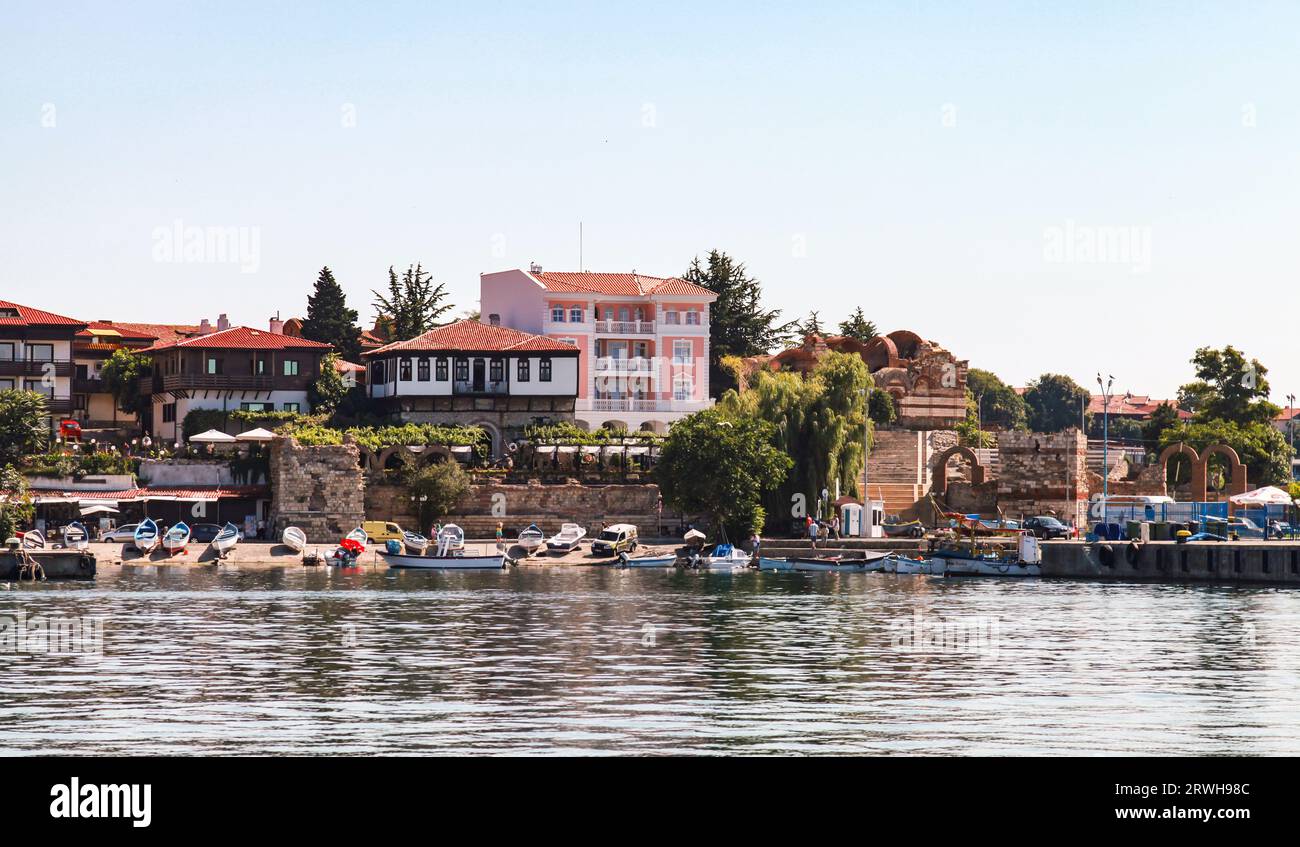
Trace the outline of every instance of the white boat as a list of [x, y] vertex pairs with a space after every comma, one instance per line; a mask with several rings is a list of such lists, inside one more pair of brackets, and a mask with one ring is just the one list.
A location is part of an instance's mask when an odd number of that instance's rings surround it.
[[25, 532], [22, 537], [22, 547], [29, 549], [43, 549], [46, 545], [46, 541], [42, 532], [36, 528]]
[[464, 551], [464, 531], [457, 525], [448, 523], [440, 528], [436, 541], [437, 545], [436, 551], [437, 556], [442, 557], [453, 555], [458, 551]]
[[974, 544], [941, 547], [931, 554], [931, 559], [942, 563], [944, 574], [950, 577], [976, 576], [1019, 577], [1041, 577], [1041, 553], [1038, 541], [1032, 534], [1025, 532], [1019, 536], [1016, 552], [1010, 553], [1005, 551], [985, 552]]
[[162, 545], [169, 554], [174, 554], [185, 550], [191, 538], [191, 528], [183, 521], [177, 523], [167, 531], [162, 540]]
[[528, 555], [530, 555], [545, 544], [545, 536], [538, 526], [533, 524], [519, 533], [516, 544], [524, 549]]
[[696, 529], [691, 529], [686, 532], [683, 537], [686, 544], [690, 546], [702, 545], [706, 539], [706, 533]]
[[237, 526], [229, 521], [214, 538], [210, 543], [213, 548], [223, 559], [230, 550], [235, 547], [239, 541], [239, 530]]
[[676, 566], [677, 558], [676, 554], [655, 555], [636, 557], [630, 557], [624, 552], [620, 552], [614, 566], [620, 568], [668, 568]]
[[84, 525], [79, 522], [73, 521], [63, 528], [62, 534], [65, 547], [81, 550], [87, 549], [89, 542], [89, 535]]
[[807, 572], [880, 572], [885, 569], [887, 560], [891, 554], [887, 552], [868, 551], [859, 557], [789, 557], [782, 559], [759, 558], [759, 570], [773, 570]]
[[429, 540], [424, 536], [418, 533], [410, 531], [403, 531], [403, 542], [406, 549], [415, 551], [417, 553], [422, 555], [429, 546]]
[[357, 527], [348, 533], [344, 538], [355, 541], [364, 547], [368, 545], [370, 541], [368, 534], [363, 528]]
[[305, 549], [307, 542], [305, 532], [300, 528], [293, 526], [289, 526], [282, 532], [282, 543], [291, 549], [296, 552], [301, 552]]
[[577, 548], [586, 534], [585, 527], [575, 523], [563, 523], [560, 532], [548, 539], [546, 545], [549, 551], [555, 553], [567, 553]]
[[699, 569], [722, 570], [733, 570], [747, 568], [752, 560], [752, 556], [741, 549], [730, 544], [723, 543], [715, 545], [702, 553], [691, 556], [688, 561], [688, 567]]
[[943, 560], [925, 559], [912, 558], [896, 554], [885, 561], [884, 572], [902, 575], [931, 575], [940, 576], [944, 575], [944, 568], [945, 564]]
[[467, 553], [462, 545], [459, 551], [451, 554], [430, 556], [389, 553], [381, 550], [380, 553], [391, 569], [456, 570], [500, 570], [507, 566], [507, 558], [500, 552], [479, 551], [473, 554]]
[[158, 547], [161, 540], [158, 526], [152, 518], [146, 518], [138, 524], [133, 537], [133, 544], [137, 550], [143, 554], [149, 554]]

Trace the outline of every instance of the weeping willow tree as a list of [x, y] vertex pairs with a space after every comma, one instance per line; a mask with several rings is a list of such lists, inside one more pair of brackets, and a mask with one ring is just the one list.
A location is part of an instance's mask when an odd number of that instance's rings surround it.
[[773, 425], [773, 446], [790, 457], [795, 464], [783, 484], [770, 490], [764, 499], [768, 516], [777, 521], [783, 516], [800, 517], [794, 504], [805, 503], [811, 513], [824, 488], [833, 498], [838, 487], [840, 494], [857, 495], [856, 482], [862, 468], [864, 427], [867, 423], [867, 400], [873, 383], [864, 362], [857, 355], [829, 352], [807, 377], [791, 372], [759, 371], [744, 394], [728, 390], [719, 404], [731, 414], [752, 416]]

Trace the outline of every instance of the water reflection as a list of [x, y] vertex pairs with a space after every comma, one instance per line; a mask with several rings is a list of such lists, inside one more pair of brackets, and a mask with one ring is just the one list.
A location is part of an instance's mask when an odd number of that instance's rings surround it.
[[[105, 616], [104, 656], [0, 655], [0, 752], [85, 753], [767, 753], [1080, 754], [1295, 753], [1300, 750], [1300, 688], [1293, 645], [1300, 634], [1300, 594], [1278, 590], [991, 580], [953, 581], [865, 574], [695, 573], [582, 568], [439, 574], [378, 570], [287, 569], [266, 571], [141, 567], [106, 572], [93, 584], [48, 584], [0, 593], [0, 615]], [[968, 637], [973, 621], [995, 644], [924, 643], [932, 632]]]

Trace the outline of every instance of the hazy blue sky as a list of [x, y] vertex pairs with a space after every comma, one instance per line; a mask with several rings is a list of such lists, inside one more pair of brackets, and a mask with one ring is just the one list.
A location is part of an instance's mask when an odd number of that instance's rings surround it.
[[[1089, 383], [1097, 369], [1116, 374], [1118, 388], [1163, 395], [1187, 379], [1195, 346], [1234, 343], [1271, 366], [1275, 398], [1299, 387], [1294, 248], [1300, 217], [1300, 5], [1293, 3], [1036, 3], [696, 3], [337, 3], [134, 3], [129, 14], [105, 4], [6, 3], [0, 34], [0, 296], [85, 318], [190, 322], [225, 311], [237, 322], [262, 326], [270, 313], [299, 314], [318, 267], [330, 264], [367, 322], [388, 265], [422, 261], [452, 291], [458, 310], [476, 307], [479, 272], [538, 263], [555, 270], [578, 269], [578, 221], [585, 221], [585, 267], [671, 276], [715, 246], [748, 263], [773, 304], [795, 317], [815, 308], [833, 323], [859, 303], [883, 330], [909, 327], [1017, 384], [1050, 369]], [[258, 248], [252, 263], [158, 262], [158, 227], [245, 227]], [[1089, 256], [1088, 238], [1133, 235], [1131, 251]]]

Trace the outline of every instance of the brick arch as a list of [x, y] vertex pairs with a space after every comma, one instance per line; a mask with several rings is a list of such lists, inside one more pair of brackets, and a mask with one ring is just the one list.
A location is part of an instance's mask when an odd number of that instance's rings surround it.
[[1205, 449], [1201, 455], [1201, 483], [1208, 496], [1208, 461], [1211, 456], [1217, 454], [1223, 456], [1227, 461], [1230, 477], [1225, 487], [1224, 497], [1245, 493], [1248, 489], [1247, 484], [1247, 471], [1238, 454], [1231, 446], [1224, 444], [1216, 444]]
[[877, 336], [869, 341], [861, 354], [870, 371], [875, 371], [885, 367], [897, 366], [899, 362], [898, 350], [894, 341], [886, 336]]
[[947, 483], [947, 463], [954, 455], [959, 455], [967, 459], [971, 465], [971, 480], [973, 484], [980, 484], [986, 481], [986, 470], [973, 450], [963, 445], [955, 445], [942, 452], [937, 459], [933, 475], [933, 490], [941, 493], [946, 491]]

